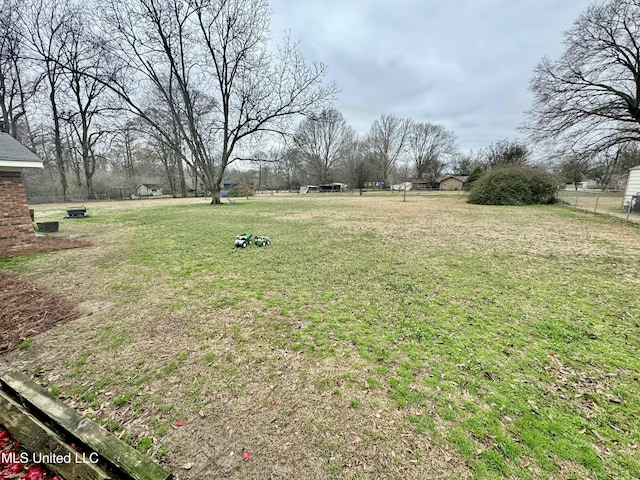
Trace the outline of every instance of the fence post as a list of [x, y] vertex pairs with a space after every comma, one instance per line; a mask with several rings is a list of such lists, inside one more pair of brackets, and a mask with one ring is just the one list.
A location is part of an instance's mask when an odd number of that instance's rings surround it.
[[602, 192], [599, 192], [596, 198], [595, 206], [594, 209], [594, 213], [597, 213], [597, 208], [599, 200], [599, 198]]
[[624, 220], [629, 221], [629, 215], [630, 213], [633, 200], [634, 197], [632, 197], [630, 202], [627, 208], [627, 212], [626, 219]]

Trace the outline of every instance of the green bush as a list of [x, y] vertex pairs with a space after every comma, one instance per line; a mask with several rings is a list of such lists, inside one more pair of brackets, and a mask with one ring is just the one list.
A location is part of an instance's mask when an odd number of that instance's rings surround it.
[[480, 166], [476, 166], [470, 173], [465, 183], [463, 188], [466, 190], [470, 190], [473, 186], [473, 185], [485, 172], [485, 170]]
[[469, 203], [489, 205], [524, 205], [549, 203], [553, 201], [557, 188], [557, 179], [552, 175], [538, 168], [520, 165], [497, 168], [485, 174], [473, 184], [468, 199]]
[[243, 197], [254, 196], [254, 192], [249, 185], [242, 184], [237, 185], [233, 185], [227, 192], [227, 197]]

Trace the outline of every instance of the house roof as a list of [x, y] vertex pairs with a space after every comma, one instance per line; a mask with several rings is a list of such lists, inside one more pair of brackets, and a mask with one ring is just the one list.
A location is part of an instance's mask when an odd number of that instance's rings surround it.
[[346, 186], [346, 184], [338, 182], [333, 182], [329, 184], [323, 184], [318, 186], [321, 187], [333, 187], [338, 186], [343, 187], [341, 186]]
[[149, 189], [155, 189], [160, 188], [160, 185], [156, 184], [148, 184], [144, 183], [146, 184], [141, 184], [136, 187], [137, 188], [139, 188], [143, 186]]
[[451, 175], [447, 175], [438, 179], [438, 182], [441, 182], [449, 178], [453, 178], [458, 180], [462, 182], [463, 183], [465, 183], [468, 178], [468, 176], [461, 176]]
[[21, 168], [42, 168], [44, 164], [42, 160], [10, 135], [6, 133], [0, 133], [0, 170], [17, 170]]

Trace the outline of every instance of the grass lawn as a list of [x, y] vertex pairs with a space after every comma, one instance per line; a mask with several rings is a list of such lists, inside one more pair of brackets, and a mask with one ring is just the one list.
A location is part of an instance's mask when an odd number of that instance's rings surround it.
[[[640, 228], [614, 219], [557, 206], [493, 207], [468, 205], [460, 195], [396, 196], [283, 196], [240, 199], [235, 205], [210, 206], [205, 199], [139, 201], [89, 204], [90, 218], [61, 221], [61, 232], [90, 234], [91, 247], [0, 261], [0, 266], [70, 298], [84, 314], [79, 320], [36, 337], [28, 346], [0, 357], [0, 368], [14, 367], [35, 375], [49, 390], [173, 470], [178, 478], [387, 478], [555, 478], [628, 479], [640, 477], [640, 276]], [[234, 249], [234, 237], [242, 231], [271, 236], [272, 244], [265, 248]], [[64, 216], [62, 206], [36, 206], [36, 220]]]

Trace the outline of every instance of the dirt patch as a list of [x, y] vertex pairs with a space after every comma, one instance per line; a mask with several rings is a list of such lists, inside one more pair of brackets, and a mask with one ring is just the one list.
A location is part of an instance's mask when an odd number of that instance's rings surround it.
[[92, 244], [85, 240], [72, 240], [67, 238], [53, 237], [48, 236], [46, 237], [37, 237], [36, 242], [25, 246], [21, 249], [8, 252], [0, 252], [0, 258], [9, 258], [36, 253], [43, 253], [67, 249], [77, 248], [90, 246]]
[[79, 314], [71, 303], [65, 299], [49, 291], [25, 281], [5, 271], [0, 271], [0, 353], [13, 349], [19, 345], [24, 339], [45, 331], [59, 324], [78, 318]]

